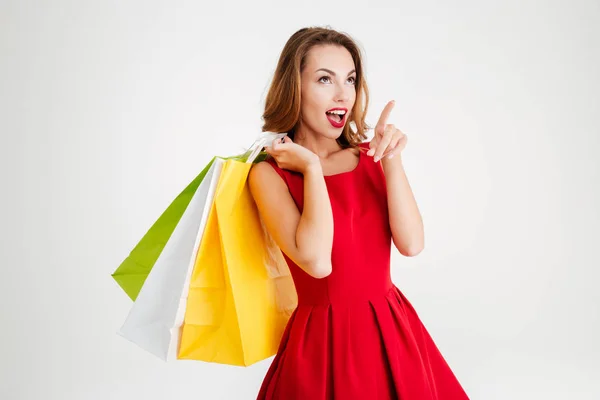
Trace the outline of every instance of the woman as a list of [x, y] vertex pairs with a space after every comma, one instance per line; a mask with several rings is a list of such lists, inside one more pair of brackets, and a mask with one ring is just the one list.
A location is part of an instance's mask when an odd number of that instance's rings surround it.
[[333, 30], [321, 28], [304, 28], [293, 34], [283, 49], [266, 101], [263, 131], [289, 132], [284, 141], [265, 148], [270, 158], [253, 166], [249, 176], [250, 189], [267, 229], [281, 249], [290, 268], [298, 296], [298, 306], [290, 318], [277, 353], [260, 389], [257, 399], [404, 399], [415, 400], [468, 398], [409, 302], [392, 282], [390, 276], [391, 243], [405, 256], [415, 256], [423, 249], [424, 237], [422, 220], [402, 166], [401, 152], [406, 144], [406, 136], [387, 121], [394, 105], [391, 101], [384, 109], [374, 130], [375, 136], [369, 143], [362, 143], [366, 138], [365, 116], [368, 104], [368, 91], [364, 76], [360, 51], [351, 38]]

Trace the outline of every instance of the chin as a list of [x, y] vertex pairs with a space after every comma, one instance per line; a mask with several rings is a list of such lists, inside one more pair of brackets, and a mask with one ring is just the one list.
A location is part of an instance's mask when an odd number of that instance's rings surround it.
[[325, 131], [323, 135], [324, 136], [330, 139], [332, 139], [336, 140], [341, 137], [343, 132], [343, 128], [334, 128], [330, 126]]
[[328, 139], [336, 140], [342, 136], [345, 125], [343, 127], [337, 128], [334, 127], [327, 122], [321, 126], [317, 127], [309, 127], [309, 129], [316, 133], [320, 136], [324, 137]]

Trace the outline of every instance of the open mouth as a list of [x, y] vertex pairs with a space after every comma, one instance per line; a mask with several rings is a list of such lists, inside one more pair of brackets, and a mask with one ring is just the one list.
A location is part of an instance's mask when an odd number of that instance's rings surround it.
[[329, 116], [328, 117], [338, 122], [340, 122], [343, 120], [344, 116], [345, 115], [339, 114], [328, 112], [325, 113]]
[[342, 123], [344, 120], [347, 113], [347, 111], [343, 110], [333, 110], [329, 111], [325, 111], [328, 118], [331, 121], [337, 124]]

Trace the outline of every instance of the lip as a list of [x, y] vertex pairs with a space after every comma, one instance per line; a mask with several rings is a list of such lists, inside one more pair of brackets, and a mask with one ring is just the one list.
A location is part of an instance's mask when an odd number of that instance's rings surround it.
[[327, 112], [332, 111], [338, 110], [342, 110], [346, 112], [346, 113], [348, 112], [347, 108], [341, 107], [337, 107], [327, 110]]
[[326, 111], [342, 110], [346, 112], [345, 113], [341, 121], [340, 122], [334, 121], [326, 114], [327, 119], [334, 128], [340, 128], [344, 127], [347, 118], [348, 112], [349, 111], [345, 108], [341, 107], [336, 107]]

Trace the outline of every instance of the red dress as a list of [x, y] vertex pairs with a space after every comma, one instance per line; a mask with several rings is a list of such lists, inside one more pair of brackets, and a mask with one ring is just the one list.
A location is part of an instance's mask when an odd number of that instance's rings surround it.
[[[351, 171], [325, 177], [333, 211], [334, 231], [332, 254], [332, 273], [326, 278], [316, 279], [306, 273], [284, 254], [293, 278], [298, 296], [298, 306], [293, 313], [285, 330], [277, 353], [264, 379], [257, 399], [311, 400], [332, 399], [378, 400], [383, 399], [421, 400], [469, 399], [444, 359], [410, 303], [392, 282], [390, 277], [391, 233], [388, 218], [385, 178], [380, 165], [361, 151], [358, 166]], [[303, 178], [301, 174], [279, 168], [273, 159], [267, 160], [285, 181], [299, 210], [303, 210]], [[368, 144], [364, 143], [360, 146], [368, 149]]]

